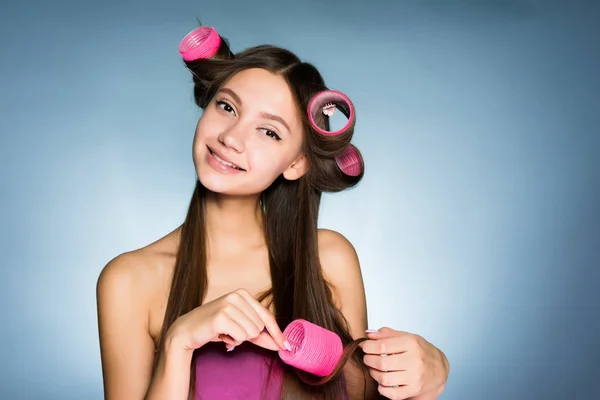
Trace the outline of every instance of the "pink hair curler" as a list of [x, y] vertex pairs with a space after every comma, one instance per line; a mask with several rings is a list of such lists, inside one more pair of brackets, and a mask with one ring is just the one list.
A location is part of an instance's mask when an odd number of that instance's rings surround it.
[[359, 176], [361, 172], [361, 167], [360, 158], [357, 150], [351, 143], [343, 154], [335, 157], [335, 160], [338, 166], [343, 173], [349, 176]]
[[180, 44], [179, 51], [184, 61], [188, 62], [200, 59], [205, 59], [213, 57], [217, 52], [221, 44], [221, 38], [215, 29], [211, 27], [206, 26], [197, 28], [186, 35]]
[[296, 368], [310, 373], [317, 376], [324, 377], [329, 375], [335, 368], [340, 360], [343, 353], [343, 346], [340, 337], [335, 333], [302, 319], [297, 319], [290, 323], [283, 332], [292, 348], [291, 351], [283, 350], [279, 350], [279, 355], [283, 362]]
[[[322, 134], [332, 136], [340, 134], [346, 131], [354, 122], [355, 115], [353, 104], [347, 96], [341, 92], [333, 90], [328, 90], [317, 93], [310, 101], [308, 107], [308, 112], [309, 120], [313, 129]], [[327, 131], [319, 127], [315, 121], [323, 118], [318, 114], [322, 114], [331, 117], [336, 109], [339, 109], [348, 119], [348, 121], [344, 127], [336, 131]]]

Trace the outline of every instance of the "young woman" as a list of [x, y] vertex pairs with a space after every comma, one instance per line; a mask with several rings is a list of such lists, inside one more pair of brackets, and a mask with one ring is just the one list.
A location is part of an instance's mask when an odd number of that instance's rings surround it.
[[[340, 191], [358, 184], [365, 169], [359, 151], [350, 144], [355, 119], [352, 104], [342, 93], [328, 91], [319, 72], [287, 50], [270, 46], [254, 47], [234, 55], [213, 28], [203, 27], [189, 34], [179, 48], [194, 80], [194, 99], [203, 112], [194, 132], [193, 157], [197, 179], [184, 224], [155, 242], [112, 259], [103, 270], [97, 282], [98, 317], [105, 395], [106, 400], [169, 399], [373, 399], [381, 395], [391, 399], [435, 399], [443, 390], [450, 367], [443, 353], [419, 336], [386, 328], [367, 332], [367, 314], [364, 288], [358, 260], [353, 246], [338, 232], [316, 228], [321, 193]], [[278, 350], [290, 350], [290, 343], [281, 331], [295, 319], [304, 319], [338, 334], [345, 346], [357, 339], [368, 337], [335, 377], [323, 385], [306, 384], [294, 368], [280, 361]], [[329, 132], [328, 118], [336, 107], [349, 117], [348, 125], [338, 132]]]

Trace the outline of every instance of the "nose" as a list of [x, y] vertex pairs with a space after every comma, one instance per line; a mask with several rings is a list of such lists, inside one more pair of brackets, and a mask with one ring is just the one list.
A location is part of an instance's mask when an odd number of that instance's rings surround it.
[[246, 138], [245, 131], [246, 130], [237, 124], [224, 131], [218, 136], [218, 140], [225, 146], [233, 150], [238, 153], [244, 152], [245, 148], [245, 142]]

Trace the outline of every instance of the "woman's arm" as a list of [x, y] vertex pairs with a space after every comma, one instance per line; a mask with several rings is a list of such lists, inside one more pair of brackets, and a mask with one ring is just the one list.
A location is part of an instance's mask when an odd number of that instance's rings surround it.
[[158, 361], [156, 369], [150, 386], [147, 394], [144, 400], [182, 399], [183, 400], [188, 399], [189, 395], [190, 375], [192, 357], [193, 351], [181, 351], [182, 346], [175, 343], [168, 335], [165, 344], [164, 350]]
[[[348, 322], [351, 336], [355, 339], [366, 337], [365, 331], [368, 327], [366, 298], [362, 275], [357, 255], [353, 246], [343, 235], [331, 230], [319, 229], [319, 253], [321, 265], [326, 279], [332, 286], [334, 301]], [[344, 373], [347, 383], [347, 389], [350, 399], [370, 400], [379, 398], [378, 383], [366, 372], [366, 398], [364, 390], [364, 378], [363, 371], [349, 363], [344, 369]]]
[[155, 287], [151, 270], [144, 261], [144, 257], [134, 253], [127, 253], [117, 257], [107, 264], [100, 274], [97, 284], [97, 305], [100, 345], [104, 386], [104, 398], [108, 400], [177, 399], [186, 400], [188, 395], [191, 355], [174, 346], [170, 340], [165, 341], [165, 356], [159, 360], [153, 377], [152, 371], [155, 354], [155, 344], [149, 332], [149, 312], [150, 296]]

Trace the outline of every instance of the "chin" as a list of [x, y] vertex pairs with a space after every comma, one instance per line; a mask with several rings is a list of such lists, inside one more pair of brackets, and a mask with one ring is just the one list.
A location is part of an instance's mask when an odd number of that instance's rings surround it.
[[236, 196], [251, 196], [258, 195], [270, 186], [272, 182], [250, 182], [246, 181], [244, 176], [225, 176], [218, 173], [212, 173], [212, 171], [197, 171], [199, 181], [204, 187], [212, 192], [225, 195]]
[[219, 176], [209, 176], [213, 174], [203, 174], [199, 173], [198, 178], [200, 182], [204, 187], [210, 191], [217, 193], [226, 194], [233, 194], [239, 190], [239, 183], [237, 184], [234, 182], [226, 182], [229, 180]]
[[207, 189], [212, 192], [225, 195], [236, 196], [249, 196], [258, 194], [263, 191], [245, 185], [242, 177], [223, 176], [219, 174], [205, 173], [198, 171], [198, 178], [201, 184]]

